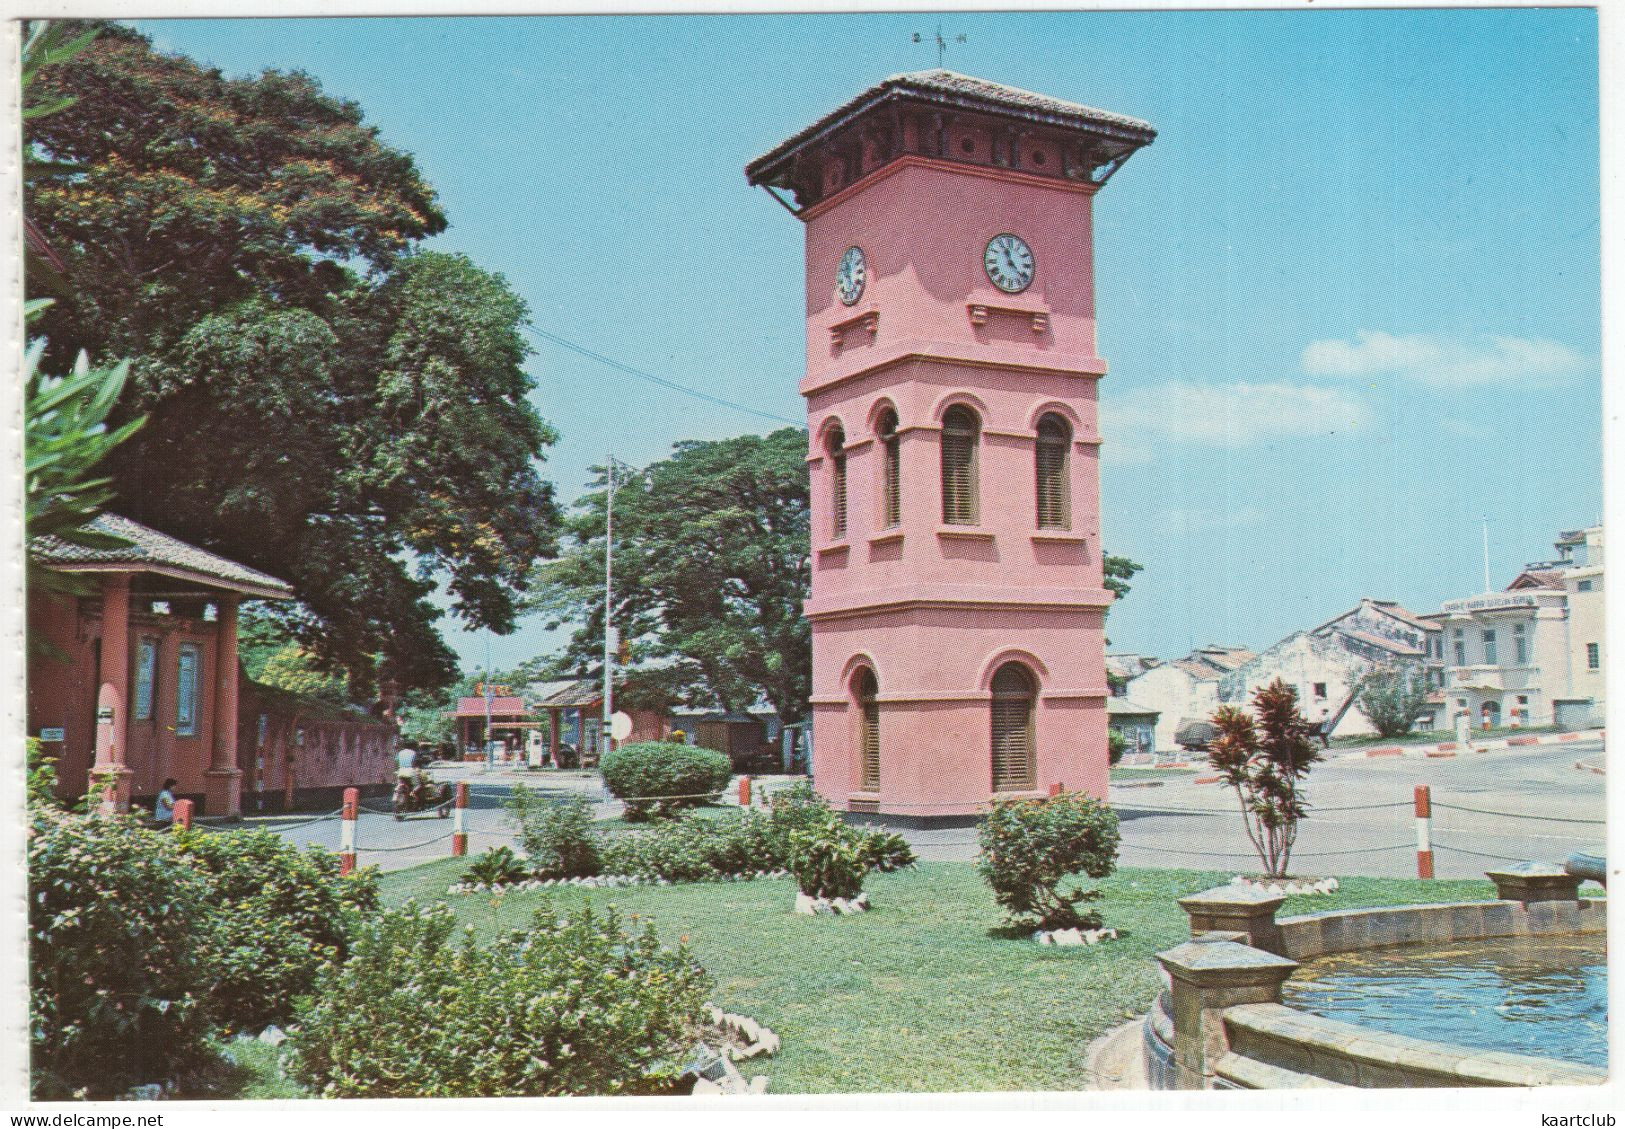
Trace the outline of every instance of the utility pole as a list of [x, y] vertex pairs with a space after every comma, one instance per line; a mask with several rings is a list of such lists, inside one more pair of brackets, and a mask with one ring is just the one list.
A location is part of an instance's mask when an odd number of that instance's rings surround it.
[[486, 630], [485, 677], [481, 685], [481, 693], [484, 703], [485, 714], [484, 741], [485, 763], [487, 771], [494, 769], [494, 756], [492, 722], [492, 711], [494, 695], [494, 688], [490, 680], [492, 676], [490, 630]]
[[615, 483], [615, 461], [612, 451], [607, 454], [606, 466], [607, 484], [604, 589], [603, 694], [600, 758], [609, 751], [613, 705], [614, 628], [612, 624], [613, 564], [613, 514]]
[[1483, 568], [1484, 590], [1485, 594], [1489, 594], [1491, 590], [1489, 555], [1489, 541], [1488, 534], [1489, 518], [1485, 514], [1482, 519], [1483, 539]]

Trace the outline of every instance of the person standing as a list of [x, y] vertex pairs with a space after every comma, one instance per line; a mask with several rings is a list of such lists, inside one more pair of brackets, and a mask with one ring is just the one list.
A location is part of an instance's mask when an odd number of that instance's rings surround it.
[[416, 773], [416, 767], [417, 752], [409, 746], [402, 746], [397, 755], [397, 777], [404, 779], [412, 779]]
[[169, 827], [173, 823], [176, 798], [174, 790], [178, 782], [172, 778], [166, 778], [154, 802], [153, 822], [158, 827]]

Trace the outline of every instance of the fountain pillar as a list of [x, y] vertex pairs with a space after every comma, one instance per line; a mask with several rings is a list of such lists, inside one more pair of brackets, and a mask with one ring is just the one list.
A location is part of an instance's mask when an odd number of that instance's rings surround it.
[[1281, 985], [1299, 966], [1297, 962], [1229, 940], [1195, 940], [1156, 955], [1168, 976], [1173, 1027], [1174, 1088], [1196, 1090], [1209, 1088], [1218, 1062], [1229, 1050], [1223, 1012], [1234, 1005], [1281, 1002]]

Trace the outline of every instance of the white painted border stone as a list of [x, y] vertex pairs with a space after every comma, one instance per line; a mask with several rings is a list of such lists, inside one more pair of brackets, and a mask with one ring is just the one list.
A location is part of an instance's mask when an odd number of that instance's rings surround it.
[[1340, 886], [1339, 880], [1334, 877], [1315, 879], [1260, 880], [1237, 874], [1231, 881], [1231, 885], [1242, 886], [1263, 891], [1271, 895], [1302, 895], [1306, 896], [1327, 895], [1335, 892]]
[[1031, 937], [1040, 944], [1067, 947], [1090, 946], [1118, 939], [1119, 935], [1114, 927], [1088, 930], [1074, 929], [1047, 931], [1035, 931]]

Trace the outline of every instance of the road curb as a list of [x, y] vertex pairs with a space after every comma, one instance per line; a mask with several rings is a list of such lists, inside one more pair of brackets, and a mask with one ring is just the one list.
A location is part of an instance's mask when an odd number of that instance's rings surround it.
[[1464, 750], [1457, 742], [1443, 742], [1436, 744], [1421, 744], [1409, 746], [1382, 746], [1339, 753], [1334, 759], [1424, 756], [1430, 758], [1451, 757], [1462, 751], [1476, 753], [1504, 750], [1510, 747], [1522, 748], [1585, 740], [1605, 740], [1605, 730], [1539, 735], [1513, 736], [1475, 744], [1470, 741]]

